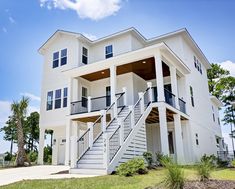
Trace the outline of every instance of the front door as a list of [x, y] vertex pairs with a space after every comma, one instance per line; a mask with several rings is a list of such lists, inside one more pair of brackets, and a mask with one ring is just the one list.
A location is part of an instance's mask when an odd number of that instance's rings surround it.
[[58, 164], [60, 165], [64, 165], [65, 163], [65, 147], [66, 139], [60, 139], [59, 144], [59, 151]]
[[168, 133], [168, 138], [169, 148], [169, 152], [170, 154], [174, 154], [174, 142], [172, 141], [174, 141], [173, 137], [173, 133], [174, 132], [170, 131]]

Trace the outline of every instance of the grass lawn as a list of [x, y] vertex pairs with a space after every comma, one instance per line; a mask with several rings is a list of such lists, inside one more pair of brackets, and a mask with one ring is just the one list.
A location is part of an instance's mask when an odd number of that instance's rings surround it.
[[[66, 189], [142, 189], [149, 186], [153, 186], [161, 183], [164, 178], [165, 173], [166, 169], [160, 169], [154, 170], [149, 172], [149, 174], [143, 175], [137, 175], [133, 177], [121, 177], [116, 175], [112, 175], [89, 178], [71, 179], [47, 180], [33, 180], [23, 181], [13, 184], [6, 186], [0, 187], [0, 189], [42, 189], [40, 188], [47, 189], [57, 189], [61, 188]], [[212, 172], [212, 179], [231, 180], [235, 180], [235, 170], [225, 169], [218, 169]], [[188, 180], [194, 180], [198, 179], [197, 173], [194, 168], [184, 168], [184, 174]]]

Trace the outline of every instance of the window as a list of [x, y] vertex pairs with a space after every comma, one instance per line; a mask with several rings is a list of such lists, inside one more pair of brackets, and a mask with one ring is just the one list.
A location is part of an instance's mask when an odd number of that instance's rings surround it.
[[106, 59], [109, 58], [113, 57], [113, 50], [112, 45], [108, 45], [110, 46], [106, 46], [105, 49], [105, 57]]
[[196, 57], [195, 55], [194, 58], [194, 65], [197, 70], [202, 74], [202, 68], [201, 64], [197, 58]]
[[47, 108], [45, 109], [49, 110], [52, 110], [53, 104], [53, 91], [51, 91], [47, 93]]
[[199, 144], [198, 134], [197, 133], [195, 134], [196, 138], [196, 145], [200, 145]]
[[83, 87], [82, 88], [82, 107], [88, 108], [87, 107], [87, 88]]
[[67, 107], [67, 98], [68, 92], [68, 88], [64, 88], [63, 93], [63, 107]]
[[87, 50], [84, 46], [82, 49], [82, 63], [87, 64], [88, 62], [88, 48]]
[[168, 136], [169, 150], [170, 154], [174, 154], [174, 146], [173, 139], [173, 135], [172, 131], [170, 131], [168, 132]]
[[191, 102], [191, 103], [194, 108], [194, 103], [193, 90], [192, 86], [190, 86], [190, 90]]
[[106, 106], [110, 106], [111, 104], [111, 90], [110, 86], [107, 86], [106, 89]]
[[213, 120], [215, 123], [215, 116], [213, 112]]
[[62, 51], [61, 49], [61, 64], [60, 62], [61, 66], [68, 64], [67, 63], [67, 49], [63, 49]]
[[54, 54], [53, 52], [53, 68], [55, 68], [59, 66], [59, 52], [55, 52]]
[[220, 126], [220, 120], [218, 116], [217, 120], [218, 118], [218, 123]]
[[61, 108], [61, 89], [59, 89], [55, 91], [55, 109]]

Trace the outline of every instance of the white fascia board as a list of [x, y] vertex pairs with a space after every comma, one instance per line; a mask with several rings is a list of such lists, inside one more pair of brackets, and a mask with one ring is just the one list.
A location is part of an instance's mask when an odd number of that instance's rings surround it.
[[211, 101], [218, 107], [223, 107], [223, 103], [216, 97], [214, 96], [210, 96]]
[[100, 71], [105, 69], [109, 69], [111, 65], [118, 66], [126, 64], [137, 61], [143, 59], [149, 58], [154, 56], [158, 50], [166, 52], [174, 57], [175, 62], [177, 62], [177, 66], [179, 66], [185, 75], [186, 74], [191, 73], [188, 67], [171, 51], [169, 47], [167, 47], [164, 43], [160, 43], [155, 45], [154, 45], [126, 53], [107, 59], [79, 67], [63, 71], [64, 74], [70, 77], [76, 77], [95, 72]]

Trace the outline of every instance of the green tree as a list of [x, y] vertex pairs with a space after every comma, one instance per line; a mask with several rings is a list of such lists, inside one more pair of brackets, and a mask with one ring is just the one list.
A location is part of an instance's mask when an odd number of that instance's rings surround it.
[[30, 151], [37, 151], [37, 145], [36, 145], [39, 141], [39, 113], [37, 112], [32, 112], [27, 118], [25, 122], [26, 132], [27, 137], [28, 149]]
[[24, 162], [28, 161], [24, 147], [25, 144], [23, 126], [23, 122], [25, 118], [27, 112], [27, 108], [29, 103], [29, 99], [23, 96], [20, 102], [14, 101], [11, 105], [11, 110], [13, 114], [13, 118], [17, 127], [17, 138], [18, 150], [17, 154], [16, 161], [17, 166], [24, 166]]
[[7, 121], [5, 126], [0, 129], [0, 132], [4, 132], [4, 136], [3, 139], [7, 141], [10, 141], [11, 145], [10, 146], [10, 154], [12, 157], [13, 148], [13, 144], [16, 143], [17, 139], [17, 127], [15, 123], [15, 121], [12, 116], [9, 116], [9, 117], [8, 121]]
[[207, 71], [208, 81], [209, 91], [210, 93], [218, 98], [220, 98], [223, 93], [223, 86], [219, 84], [221, 78], [223, 78], [229, 75], [229, 71], [224, 69], [218, 64], [213, 63], [212, 62], [211, 67], [212, 68]]

